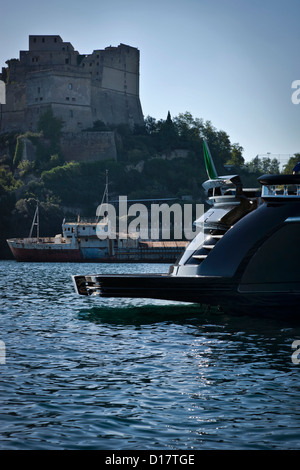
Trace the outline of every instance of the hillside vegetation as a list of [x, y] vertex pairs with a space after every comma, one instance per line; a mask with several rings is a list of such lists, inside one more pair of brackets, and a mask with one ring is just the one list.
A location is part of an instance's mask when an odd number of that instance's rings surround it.
[[[133, 130], [126, 126], [111, 127], [97, 121], [89, 132], [104, 130], [112, 130], [116, 133], [118, 145], [118, 161], [65, 162], [59, 146], [62, 122], [54, 118], [50, 110], [41, 117], [37, 134], [28, 132], [24, 135], [18, 133], [4, 134], [0, 135], [0, 204], [1, 214], [0, 257], [10, 257], [5, 239], [11, 237], [28, 236], [37, 200], [40, 204], [40, 236], [52, 236], [61, 231], [61, 223], [64, 217], [73, 217], [79, 214], [83, 217], [94, 217], [104, 191], [106, 170], [109, 170], [109, 194], [112, 199], [124, 194], [128, 199], [159, 198], [180, 198], [187, 195], [195, 201], [204, 202], [202, 183], [207, 179], [203, 155], [203, 138], [207, 140], [218, 173], [222, 175], [237, 172], [241, 177], [245, 186], [257, 187], [257, 177], [263, 173], [279, 173], [279, 164], [277, 160], [254, 158], [250, 163], [244, 164], [243, 149], [238, 143], [231, 143], [230, 138], [225, 131], [214, 128], [211, 122], [193, 117], [188, 111], [172, 118], [168, 112], [166, 120], [158, 120], [148, 116], [145, 120], [145, 126]], [[36, 149], [36, 157], [34, 161], [22, 160], [22, 137], [30, 138]]]

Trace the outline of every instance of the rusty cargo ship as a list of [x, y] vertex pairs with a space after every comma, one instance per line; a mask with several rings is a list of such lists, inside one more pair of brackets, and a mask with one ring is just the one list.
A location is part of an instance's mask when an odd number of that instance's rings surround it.
[[38, 262], [95, 262], [110, 263], [114, 262], [121, 263], [144, 263], [165, 263], [174, 262], [187, 246], [188, 242], [184, 241], [153, 241], [121, 237], [118, 233], [114, 239], [109, 238], [101, 239], [97, 236], [97, 222], [87, 222], [83, 221], [69, 222], [62, 221], [62, 234], [59, 234], [54, 237], [39, 237], [38, 232], [36, 237], [32, 237], [32, 232], [28, 238], [16, 238], [8, 239], [7, 242], [14, 257], [17, 261]]

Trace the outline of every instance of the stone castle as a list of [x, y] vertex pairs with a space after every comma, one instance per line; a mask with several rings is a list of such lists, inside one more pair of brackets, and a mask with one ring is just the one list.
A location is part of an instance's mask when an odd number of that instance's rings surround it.
[[[126, 124], [131, 126], [144, 124], [143, 115], [139, 95], [139, 49], [121, 43], [118, 47], [108, 47], [103, 50], [95, 50], [90, 54], [85, 55], [79, 54], [69, 42], [64, 42], [59, 35], [36, 36], [30, 35], [29, 40], [29, 51], [20, 51], [20, 58], [6, 61], [8, 67], [2, 69], [0, 79], [6, 83], [6, 104], [0, 105], [0, 133], [15, 131], [36, 131], [40, 116], [51, 107], [54, 116], [62, 119], [64, 136], [63, 141], [72, 143], [72, 147], [76, 150], [76, 136], [81, 132], [80, 142], [93, 141], [93, 148], [95, 154], [98, 140], [103, 152], [103, 146], [100, 141], [103, 140], [104, 148], [108, 149], [107, 142], [112, 141], [112, 137], [107, 133], [97, 132], [93, 137], [85, 138], [83, 132], [98, 121], [111, 125]], [[105, 152], [98, 158], [105, 158]]]

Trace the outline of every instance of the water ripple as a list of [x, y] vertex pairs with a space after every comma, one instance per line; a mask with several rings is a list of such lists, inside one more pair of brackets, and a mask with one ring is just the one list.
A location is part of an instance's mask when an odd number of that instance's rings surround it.
[[[74, 295], [70, 274], [94, 272], [96, 268], [104, 272], [138, 270], [145, 271], [149, 266], [119, 265], [35, 264], [4, 261], [0, 263], [0, 304], [1, 338], [6, 348], [6, 362], [0, 365], [1, 382], [0, 449], [187, 449], [299, 449], [300, 414], [299, 409], [299, 366], [292, 363], [292, 342], [300, 337], [300, 329], [269, 320], [238, 318], [200, 309], [196, 306], [146, 300], [92, 299]], [[167, 265], [151, 265], [150, 270], [167, 272]]]

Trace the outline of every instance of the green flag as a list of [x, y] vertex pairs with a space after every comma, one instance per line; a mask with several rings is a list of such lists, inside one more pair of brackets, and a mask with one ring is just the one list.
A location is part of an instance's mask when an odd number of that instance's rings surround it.
[[205, 165], [208, 177], [210, 178], [208, 179], [217, 179], [218, 177], [209, 149], [209, 148], [205, 139], [204, 138], [203, 145], [203, 149]]

